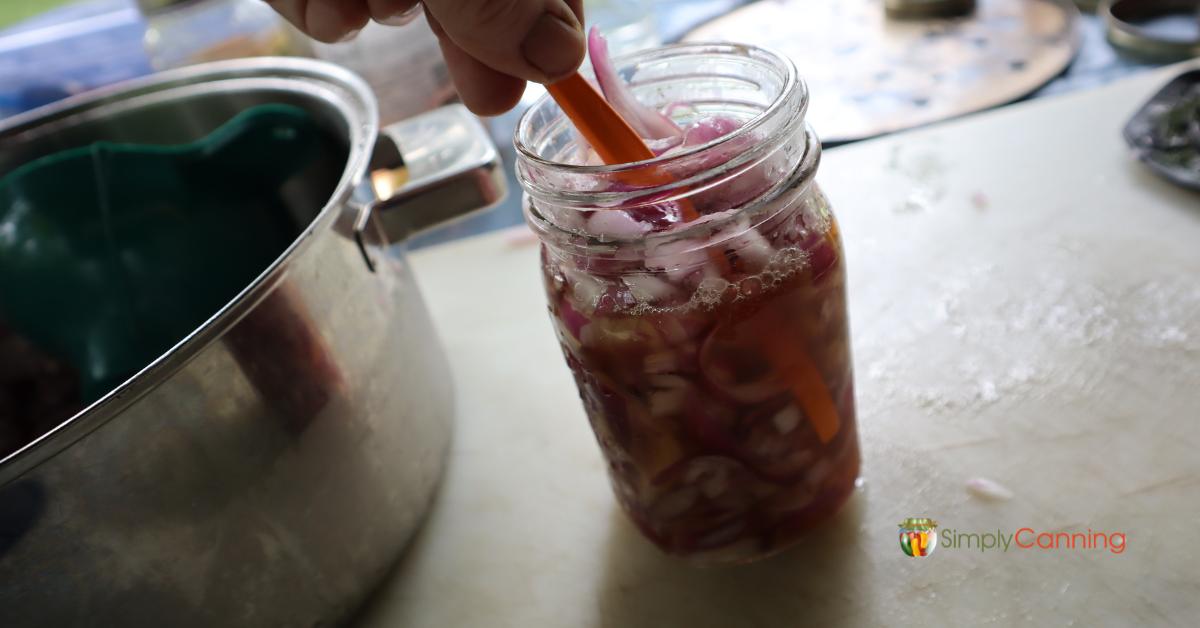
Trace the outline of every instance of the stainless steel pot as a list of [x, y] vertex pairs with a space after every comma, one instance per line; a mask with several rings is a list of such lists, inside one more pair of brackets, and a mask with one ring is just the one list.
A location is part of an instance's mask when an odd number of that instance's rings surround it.
[[480, 124], [460, 107], [446, 107], [377, 132], [375, 100], [361, 79], [335, 66], [303, 59], [254, 59], [187, 68], [34, 112], [0, 127], [0, 174], [39, 156], [102, 139], [127, 142], [182, 143], [201, 137], [248, 106], [268, 102], [298, 105], [314, 115], [341, 147], [284, 189], [290, 211], [309, 224], [290, 247], [232, 301], [142, 371], [50, 432], [0, 461], [0, 626], [317, 626], [342, 621], [389, 568], [421, 520], [440, 476], [450, 433], [453, 400], [448, 368], [404, 257], [384, 250], [387, 244], [436, 223], [497, 202], [504, 193], [497, 155]]

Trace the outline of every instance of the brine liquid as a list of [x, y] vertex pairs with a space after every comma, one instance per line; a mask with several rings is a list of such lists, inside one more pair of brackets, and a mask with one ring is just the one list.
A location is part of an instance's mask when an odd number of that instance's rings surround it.
[[655, 278], [648, 289], [646, 276], [608, 277], [565, 268], [569, 262], [544, 254], [551, 314], [590, 421], [608, 464], [609, 474], [619, 502], [643, 533], [665, 551], [711, 562], [748, 561], [775, 552], [836, 511], [851, 492], [860, 467], [845, 300], [845, 274], [841, 245], [831, 216], [818, 225], [783, 224], [765, 235], [770, 257], [751, 265], [733, 249], [716, 252], [726, 261], [715, 260], [693, 277]]

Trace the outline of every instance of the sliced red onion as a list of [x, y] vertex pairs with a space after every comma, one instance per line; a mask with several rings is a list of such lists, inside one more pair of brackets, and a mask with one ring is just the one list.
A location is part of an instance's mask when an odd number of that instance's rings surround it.
[[691, 383], [686, 379], [677, 375], [665, 374], [660, 374], [649, 377], [647, 381], [651, 386], [661, 389], [681, 389], [686, 390], [691, 387]]
[[558, 224], [565, 230], [572, 232], [586, 232], [586, 225], [590, 212], [579, 211], [566, 209], [560, 210], [551, 210], [554, 217], [554, 222]]
[[685, 405], [684, 423], [690, 435], [711, 452], [732, 452], [736, 447], [736, 441], [733, 432], [736, 417], [733, 409], [697, 390], [694, 394], [688, 395]]
[[682, 460], [663, 471], [654, 481], [669, 486], [694, 486], [700, 489], [701, 497], [710, 502], [707, 506], [710, 510], [717, 509], [727, 512], [743, 510], [751, 505], [759, 496], [760, 484], [744, 464], [733, 458], [722, 455], [703, 454]]
[[821, 458], [809, 469], [805, 476], [805, 482], [814, 492], [818, 491], [832, 473], [834, 466], [829, 458]]
[[[785, 435], [777, 434], [774, 424], [758, 429], [754, 429], [747, 436], [738, 457], [752, 470], [769, 481], [786, 484], [811, 476], [814, 465], [821, 462], [816, 446], [815, 439], [795, 439]], [[798, 440], [810, 446], [803, 447]]]
[[755, 477], [743, 464], [729, 457], [717, 455], [700, 455], [677, 462], [654, 478], [654, 484], [662, 487], [662, 491], [645, 512], [645, 527], [652, 527], [669, 551], [689, 553], [721, 547], [740, 540], [755, 522], [749, 515], [750, 510], [776, 491]]
[[678, 376], [661, 374], [648, 376], [648, 381], [655, 390], [648, 397], [649, 413], [655, 417], [669, 417], [680, 413], [683, 409], [690, 387], [689, 382]]
[[650, 274], [638, 273], [623, 276], [623, 280], [635, 298], [642, 303], [657, 306], [668, 304], [680, 295], [679, 290], [670, 283]]
[[738, 267], [742, 272], [755, 273], [763, 270], [774, 256], [775, 250], [771, 243], [754, 228], [749, 226], [749, 222], [744, 218], [735, 222], [718, 234], [715, 238], [725, 237], [725, 234], [736, 234], [724, 243], [723, 247], [735, 255], [738, 260], [744, 262]]
[[683, 210], [676, 201], [664, 200], [660, 202], [647, 202], [637, 205], [630, 206], [623, 208], [636, 220], [649, 224], [654, 232], [665, 230], [682, 221]]
[[629, 453], [640, 471], [648, 477], [653, 477], [662, 471], [678, 463], [683, 454], [677, 438], [673, 433], [674, 420], [670, 419], [678, 414], [678, 410], [672, 410], [671, 405], [682, 406], [686, 388], [665, 388], [651, 394], [645, 404], [635, 395], [631, 393], [627, 395], [627, 406], [631, 411], [632, 438]]
[[586, 325], [581, 328], [579, 339], [580, 343], [585, 347], [594, 347], [599, 346], [602, 340], [596, 326], [590, 325]]
[[588, 231], [593, 234], [618, 239], [632, 239], [643, 235], [651, 230], [652, 225], [636, 220], [625, 211], [616, 209], [594, 211], [588, 220]]
[[823, 235], [814, 241], [805, 244], [805, 249], [808, 255], [810, 271], [815, 285], [821, 285], [825, 280], [828, 273], [835, 265], [838, 260], [838, 252], [834, 244], [829, 237]]
[[611, 483], [620, 502], [630, 507], [638, 503], [640, 496], [639, 488], [641, 484], [640, 475], [636, 465], [628, 455], [619, 449], [615, 448], [605, 449], [605, 455], [609, 461], [609, 471]]
[[803, 411], [790, 398], [761, 405], [740, 421], [737, 430], [740, 436], [734, 456], [761, 478], [776, 484], [791, 484], [801, 480], [809, 481], [817, 473], [822, 462], [827, 457], [816, 434]]
[[698, 268], [706, 264], [709, 258], [701, 243], [688, 239], [668, 242], [653, 245], [649, 257], [648, 264], [664, 271], [671, 281], [678, 282]]
[[675, 352], [670, 350], [647, 354], [644, 359], [644, 371], [649, 374], [662, 374], [674, 372], [678, 367], [678, 360]]
[[742, 170], [698, 196], [694, 204], [700, 212], [739, 208], [760, 198], [785, 175], [786, 155], [781, 152], [777, 152], [746, 170]]
[[660, 156], [672, 150], [684, 145], [684, 138], [680, 136], [673, 136], [665, 138], [646, 140], [646, 146], [653, 152], [655, 156]]
[[759, 403], [770, 399], [779, 395], [786, 390], [786, 385], [771, 373], [762, 378], [748, 381], [739, 381], [735, 368], [717, 360], [707, 360], [705, 349], [701, 349], [701, 371], [714, 388], [733, 401], [740, 403]]
[[[644, 316], [602, 316], [595, 317], [584, 331], [584, 344], [587, 345], [588, 331], [592, 332], [591, 339], [599, 346], [603, 346], [606, 352], [615, 355], [631, 355], [644, 351], [665, 350], [668, 346], [660, 331]], [[634, 369], [620, 369], [612, 373], [628, 379], [632, 382], [640, 378], [641, 372]]]
[[651, 415], [657, 417], [670, 417], [678, 414], [684, 406], [686, 390], [678, 389], [657, 391], [649, 396], [648, 402]]
[[672, 120], [656, 110], [640, 103], [634, 96], [617, 73], [610, 59], [606, 41], [597, 28], [593, 27], [589, 34], [588, 41], [589, 55], [600, 87], [607, 100], [641, 137], [649, 139], [657, 139], [682, 136], [683, 132]]
[[[776, 381], [765, 379], [736, 384], [727, 383], [730, 380], [723, 380], [721, 376], [717, 376], [714, 384], [733, 399], [742, 403], [757, 403], [771, 398], [780, 394], [784, 387]], [[713, 369], [705, 372], [720, 372]]]
[[748, 263], [748, 271], [753, 272], [761, 271], [769, 264], [775, 253], [775, 249], [771, 246], [770, 242], [755, 229], [749, 229], [734, 239], [734, 251], [737, 256]]
[[732, 518], [728, 523], [715, 528], [687, 543], [690, 548], [697, 551], [704, 551], [724, 547], [740, 539], [749, 526], [749, 521], [742, 517]]
[[717, 326], [702, 345], [699, 358], [701, 372], [714, 389], [738, 403], [760, 403], [784, 393], [788, 388], [787, 384], [761, 353], [761, 347], [755, 345], [756, 339], [747, 339], [754, 331], [735, 325]]
[[729, 134], [741, 127], [742, 122], [734, 118], [726, 116], [711, 116], [700, 119], [689, 125], [684, 132], [683, 146], [693, 146], [702, 145]]
[[573, 293], [576, 303], [586, 310], [590, 310], [595, 308], [599, 299], [607, 291], [607, 284], [602, 280], [594, 276], [585, 270], [577, 270], [564, 265], [560, 267]]
[[700, 490], [694, 486], [684, 486], [661, 497], [651, 508], [648, 514], [653, 522], [667, 522], [677, 519], [690, 511], [700, 497]]
[[577, 340], [582, 340], [582, 329], [589, 323], [588, 319], [577, 311], [571, 304], [569, 299], [563, 298], [559, 305], [559, 318], [572, 336]]
[[986, 500], [999, 501], [1003, 501], [1011, 499], [1014, 495], [1012, 491], [1003, 485], [987, 478], [978, 477], [967, 480], [966, 484], [967, 490], [973, 495]]
[[695, 107], [690, 103], [679, 101], [668, 104], [663, 111], [664, 115], [673, 119], [673, 117], [678, 110], [684, 110], [688, 113], [694, 115], [696, 111]]
[[690, 338], [688, 331], [681, 320], [675, 316], [666, 315], [658, 318], [658, 326], [664, 337], [670, 345], [678, 345], [687, 342]]
[[598, 413], [588, 415], [598, 433], [611, 435], [613, 444], [627, 450], [632, 443], [633, 433], [631, 428], [627, 397], [591, 374], [589, 385], [580, 388], [585, 397], [585, 402], [589, 402]]
[[687, 467], [684, 477], [684, 482], [699, 486], [704, 496], [708, 499], [716, 499], [722, 496], [730, 487], [732, 471], [731, 467], [737, 466], [734, 462], [726, 458], [714, 456], [707, 456], [694, 459]]

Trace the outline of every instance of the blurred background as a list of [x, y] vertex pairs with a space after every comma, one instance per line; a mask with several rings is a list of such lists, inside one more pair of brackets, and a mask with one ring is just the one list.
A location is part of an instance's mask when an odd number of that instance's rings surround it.
[[[691, 39], [741, 40], [782, 49], [796, 61], [814, 93], [810, 117], [827, 144], [839, 144], [925, 124], [1021, 100], [1092, 87], [1179, 58], [1114, 43], [1103, 5], [1098, 16], [1094, 2], [1065, 0], [766, 0], [756, 3], [721, 0], [587, 0], [588, 22], [606, 31], [617, 54], [663, 43]], [[400, 28], [370, 25], [355, 41], [334, 45], [312, 43], [286, 24], [261, 0], [5, 0], [0, 3], [0, 119], [95, 88], [169, 68], [218, 59], [263, 55], [304, 55], [335, 61], [363, 75], [377, 92], [385, 125], [451, 101], [456, 97], [434, 39], [421, 20]], [[416, 247], [520, 223], [519, 200], [512, 194], [499, 208], [414, 241]], [[1137, 16], [1140, 26], [1184, 41], [1200, 28], [1196, 16]], [[486, 122], [511, 165], [511, 134], [521, 108]], [[524, 96], [525, 107], [544, 91], [534, 85]]]

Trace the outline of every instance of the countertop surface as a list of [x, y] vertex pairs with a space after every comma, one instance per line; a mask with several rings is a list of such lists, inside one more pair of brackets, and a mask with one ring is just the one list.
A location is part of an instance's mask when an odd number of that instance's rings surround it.
[[[944, 124], [827, 151], [818, 176], [840, 218], [847, 250], [860, 431], [864, 453], [863, 485], [841, 513], [784, 555], [740, 568], [697, 569], [660, 554], [625, 520], [610, 494], [601, 459], [547, 318], [535, 247], [514, 230], [420, 250], [410, 257], [450, 357], [458, 392], [457, 427], [446, 476], [428, 521], [360, 618], [360, 626], [666, 627], [677, 626], [1191, 626], [1200, 615], [1200, 216], [1200, 196], [1161, 181], [1130, 157], [1119, 131], [1131, 113], [1182, 65], [1088, 91], [1030, 102]], [[1020, 531], [1123, 533], [1125, 549], [963, 549], [963, 534]], [[931, 557], [910, 559], [899, 550], [897, 523], [919, 515], [937, 519], [942, 541]], [[966, 489], [973, 478], [989, 479], [1012, 491], [1011, 499], [989, 499]]]

